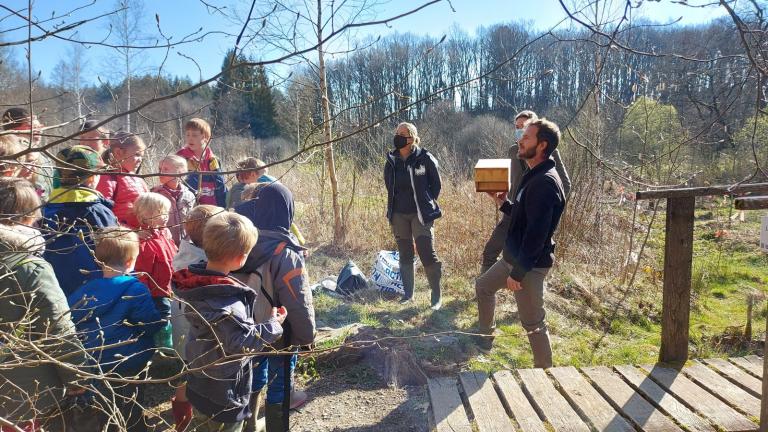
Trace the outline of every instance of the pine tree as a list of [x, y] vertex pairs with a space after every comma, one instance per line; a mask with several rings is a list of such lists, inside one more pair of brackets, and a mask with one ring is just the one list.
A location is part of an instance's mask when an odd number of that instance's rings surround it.
[[270, 138], [278, 135], [279, 133], [275, 103], [272, 90], [269, 85], [265, 70], [263, 66], [256, 66], [252, 90], [247, 96], [247, 105], [249, 109], [251, 132], [255, 138]]
[[279, 132], [273, 95], [263, 66], [235, 66], [252, 61], [240, 52], [233, 61], [234, 50], [230, 50], [226, 55], [222, 65], [223, 74], [214, 89], [212, 113], [214, 117], [216, 128], [223, 134], [244, 134], [246, 130], [250, 130], [250, 134], [256, 138], [267, 138], [276, 136]]

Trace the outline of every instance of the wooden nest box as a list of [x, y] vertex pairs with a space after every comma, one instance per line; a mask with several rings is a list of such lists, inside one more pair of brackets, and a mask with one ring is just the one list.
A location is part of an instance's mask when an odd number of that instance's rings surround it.
[[508, 192], [511, 186], [511, 177], [510, 173], [511, 165], [511, 159], [480, 159], [474, 167], [476, 192]]

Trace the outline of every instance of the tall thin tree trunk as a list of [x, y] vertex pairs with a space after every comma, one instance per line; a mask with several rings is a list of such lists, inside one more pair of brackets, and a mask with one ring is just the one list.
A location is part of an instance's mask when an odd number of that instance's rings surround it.
[[[596, 50], [594, 57], [595, 82], [594, 101], [594, 114], [592, 118], [593, 126], [596, 132], [594, 140], [596, 154], [601, 161], [603, 157], [602, 138], [602, 127], [600, 106], [602, 93], [601, 80], [602, 75], [600, 71], [603, 66], [603, 60], [600, 56], [600, 50]], [[599, 201], [602, 197], [604, 180], [604, 171], [602, 163], [597, 165], [597, 186], [596, 191], [599, 196]], [[596, 227], [598, 238], [602, 238], [602, 214], [599, 210], [596, 215]], [[599, 4], [595, 3], [595, 22], [599, 29], [601, 25], [600, 19]]]
[[130, 59], [129, 50], [127, 47], [125, 53], [126, 69], [126, 77], [125, 75], [127, 95], [126, 100], [126, 132], [131, 132], [131, 118], [130, 114], [131, 104], [131, 82]]
[[76, 105], [77, 109], [77, 115], [80, 122], [83, 118], [82, 101], [82, 88], [81, 84], [82, 80], [82, 54], [77, 51], [73, 52], [75, 59], [74, 57], [75, 67], [74, 79], [75, 83], [75, 95], [77, 99]]
[[[318, 64], [320, 88], [320, 92], [322, 100], [322, 106], [324, 139], [329, 142], [332, 140], [332, 131], [330, 107], [326, 77], [326, 72], [324, 60], [322, 28], [322, 0], [317, 0], [317, 22], [316, 22], [318, 42]], [[333, 144], [329, 143], [325, 149], [325, 156], [331, 187], [334, 218], [334, 245], [343, 245], [345, 232], [343, 226], [339, 196], [338, 183], [334, 158]]]
[[128, 47], [130, 44], [130, 34], [129, 36], [130, 27], [128, 21], [128, 11], [124, 11], [122, 15], [123, 21], [124, 38], [126, 43], [125, 52], [125, 66], [126, 98], [126, 132], [131, 132], [131, 118], [130, 114], [131, 104], [131, 67], [130, 48]]

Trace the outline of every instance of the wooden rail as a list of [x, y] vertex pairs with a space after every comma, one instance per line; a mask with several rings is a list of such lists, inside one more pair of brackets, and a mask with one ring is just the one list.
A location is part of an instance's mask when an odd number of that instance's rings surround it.
[[636, 192], [636, 200], [661, 199], [704, 196], [735, 195], [750, 193], [755, 194], [768, 194], [768, 183], [755, 183], [751, 184], [743, 184], [736, 186], [714, 186], [686, 188], [656, 189]]
[[[664, 281], [661, 344], [659, 358], [661, 362], [685, 362], [688, 358], [690, 302], [694, 209], [696, 196], [756, 194], [756, 196], [736, 197], [735, 208], [739, 210], [751, 210], [768, 209], [768, 182], [733, 186], [722, 186], [642, 191], [636, 193], [636, 199], [667, 199], [664, 269]], [[753, 372], [760, 373], [762, 395], [768, 394], [768, 342], [764, 346], [764, 358], [760, 368], [753, 363]], [[768, 432], [768, 400], [764, 396], [760, 401], [759, 413], [760, 417], [759, 432]], [[768, 321], [765, 331], [768, 335]]]
[[768, 196], [753, 196], [749, 197], [740, 197], [735, 200], [735, 208], [739, 210], [751, 210], [768, 209]]
[[[663, 362], [685, 362], [688, 358], [690, 302], [692, 266], [693, 229], [695, 198], [699, 196], [753, 194], [768, 194], [768, 183], [755, 183], [732, 186], [719, 186], [649, 190], [636, 192], [636, 200], [667, 199], [666, 223], [662, 317], [662, 333], [659, 360]], [[755, 198], [737, 198], [737, 206], [742, 205], [751, 209], [758, 205]]]

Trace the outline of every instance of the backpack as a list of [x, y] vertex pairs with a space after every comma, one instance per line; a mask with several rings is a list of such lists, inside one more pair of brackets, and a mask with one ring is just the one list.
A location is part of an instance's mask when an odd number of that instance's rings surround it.
[[268, 321], [272, 315], [272, 308], [281, 306], [277, 302], [274, 295], [274, 287], [270, 272], [271, 260], [263, 264], [253, 273], [232, 273], [231, 276], [250, 287], [257, 294], [256, 301], [253, 311], [254, 319], [256, 323], [262, 323]]

